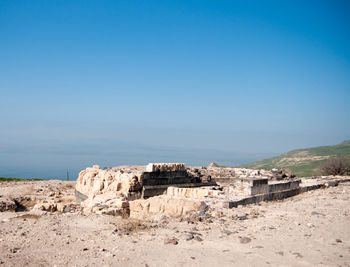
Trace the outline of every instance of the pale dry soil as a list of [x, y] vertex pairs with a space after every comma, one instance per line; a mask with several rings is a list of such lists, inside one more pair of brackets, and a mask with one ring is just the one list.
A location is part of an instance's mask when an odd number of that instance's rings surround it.
[[[177, 218], [164, 218], [158, 221], [148, 222], [141, 222], [105, 215], [83, 215], [76, 213], [50, 214], [39, 216], [31, 215], [27, 212], [0, 212], [0, 266], [234, 266], [308, 266], [312, 265], [339, 266], [350, 266], [350, 182], [335, 187], [308, 192], [282, 201], [261, 203], [227, 210], [223, 208], [224, 215], [220, 217], [220, 212], [214, 217], [204, 222], [194, 222]], [[167, 238], [178, 238], [178, 244], [164, 244]]]

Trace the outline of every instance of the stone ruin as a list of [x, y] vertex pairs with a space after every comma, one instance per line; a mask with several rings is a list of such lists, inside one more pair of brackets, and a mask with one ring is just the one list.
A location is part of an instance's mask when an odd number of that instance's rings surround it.
[[[0, 197], [0, 211], [18, 211], [30, 209], [31, 214], [40, 215], [50, 212], [64, 213], [69, 212], [105, 214], [140, 219], [152, 220], [165, 215], [202, 220], [218, 212], [224, 213], [226, 209], [259, 202], [287, 198], [311, 190], [337, 185], [338, 183], [350, 181], [350, 177], [338, 177], [330, 176], [297, 178], [285, 171], [275, 170], [255, 170], [239, 168], [223, 168], [211, 165], [207, 167], [189, 167], [181, 163], [151, 163], [146, 166], [139, 165], [129, 166], [121, 166], [102, 169], [96, 165], [81, 171], [75, 185], [71, 183], [65, 184], [60, 181], [52, 181], [48, 186], [43, 182], [39, 181], [35, 183], [27, 182], [21, 183], [22, 191], [18, 192], [10, 186], [6, 189], [9, 194]], [[24, 196], [20, 194], [23, 190], [28, 193]]]
[[[197, 210], [217, 206], [230, 208], [238, 205], [239, 201], [243, 204], [242, 199], [249, 199], [253, 196], [265, 196], [265, 198], [276, 198], [275, 192], [298, 189], [300, 181], [287, 174], [283, 173], [283, 181], [279, 181], [283, 172], [260, 170], [254, 170], [239, 168], [222, 168], [211, 165], [207, 167], [187, 167], [182, 163], [151, 163], [146, 166], [142, 165], [122, 166], [101, 169], [98, 165], [87, 168], [79, 173], [75, 189], [76, 202], [80, 204], [85, 213], [92, 212], [111, 215], [130, 216], [136, 218], [143, 218], [163, 214], [178, 216], [186, 216]], [[248, 202], [253, 200], [244, 200]]]

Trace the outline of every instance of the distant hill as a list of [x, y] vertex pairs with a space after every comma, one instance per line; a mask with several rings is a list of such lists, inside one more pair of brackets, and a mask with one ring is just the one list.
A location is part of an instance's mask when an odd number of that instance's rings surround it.
[[329, 158], [336, 157], [344, 157], [350, 159], [350, 139], [337, 145], [331, 146], [322, 146], [313, 148], [303, 149], [294, 150], [286, 153], [279, 156], [262, 160], [248, 164], [242, 165], [238, 167], [257, 169], [270, 169], [274, 168], [283, 169], [287, 169], [293, 172], [296, 176], [301, 177], [311, 176], [316, 175], [322, 175], [319, 169], [320, 165], [327, 161]]

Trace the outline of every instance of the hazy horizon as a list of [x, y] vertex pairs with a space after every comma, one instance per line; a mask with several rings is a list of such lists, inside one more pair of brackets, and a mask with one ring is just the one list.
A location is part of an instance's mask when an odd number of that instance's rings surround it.
[[348, 1], [216, 1], [186, 1], [182, 2], [162, 1], [32, 1], [6, 0], [0, 2], [0, 123], [0, 176], [27, 178], [65, 178], [67, 169], [74, 179], [79, 171], [94, 164], [109, 166], [155, 162], [184, 162], [189, 165], [206, 165], [211, 162], [229, 165], [237, 165], [277, 155], [295, 149], [337, 144], [350, 138], [350, 21], [349, 17], [350, 5]]

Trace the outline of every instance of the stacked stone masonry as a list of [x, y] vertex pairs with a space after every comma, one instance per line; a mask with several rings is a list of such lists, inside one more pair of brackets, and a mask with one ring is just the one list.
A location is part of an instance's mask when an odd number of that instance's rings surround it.
[[130, 216], [134, 218], [145, 219], [163, 214], [173, 216], [180, 216], [185, 217], [197, 212], [204, 212], [203, 207], [215, 208], [217, 206], [228, 208], [254, 203], [265, 200], [279, 199], [292, 196], [305, 191], [320, 188], [319, 184], [305, 185], [304, 179], [297, 179], [286, 172], [275, 170], [268, 171], [264, 170], [253, 170], [238, 168], [198, 167], [187, 167], [182, 163], [151, 163], [146, 166], [139, 165], [108, 168], [101, 169], [96, 165], [91, 168], [87, 168], [79, 173], [75, 189], [77, 203], [81, 205], [85, 213], [91, 212], [122, 216]]

